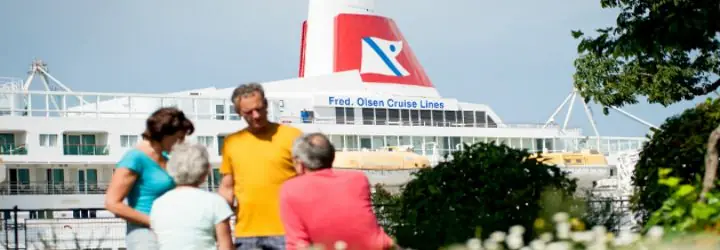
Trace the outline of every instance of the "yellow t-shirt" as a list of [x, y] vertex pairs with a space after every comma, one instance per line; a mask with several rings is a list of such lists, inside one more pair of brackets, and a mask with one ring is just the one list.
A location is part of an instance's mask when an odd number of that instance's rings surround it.
[[224, 141], [222, 161], [220, 171], [223, 175], [232, 174], [234, 182], [234, 194], [238, 201], [238, 209], [234, 234], [238, 237], [265, 236], [275, 236], [284, 235], [284, 229], [280, 218], [279, 205], [279, 196], [281, 185], [287, 180], [296, 175], [292, 162], [292, 144], [302, 133], [299, 129], [284, 125], [271, 123], [267, 131], [262, 134], [255, 135], [244, 129], [228, 136]]

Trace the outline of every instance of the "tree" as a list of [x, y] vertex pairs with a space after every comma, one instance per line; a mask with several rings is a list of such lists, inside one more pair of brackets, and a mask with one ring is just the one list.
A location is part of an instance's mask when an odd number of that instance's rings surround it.
[[[637, 103], [638, 96], [646, 96], [649, 103], [658, 103], [666, 106], [684, 100], [689, 100], [715, 92], [720, 85], [720, 42], [718, 38], [720, 31], [720, 1], [714, 0], [601, 0], [602, 8], [612, 8], [620, 10], [615, 26], [596, 30], [599, 34], [595, 37], [583, 37], [578, 46], [580, 56], [575, 62], [576, 72], [574, 76], [574, 84], [586, 101], [593, 100], [603, 105], [603, 111], [607, 114], [609, 107]], [[705, 172], [699, 200], [704, 200], [707, 192], [713, 187], [717, 173], [718, 156], [716, 144], [720, 138], [720, 125], [710, 133], [705, 149]], [[573, 31], [572, 34], [576, 39], [584, 36], [582, 31]], [[704, 150], [701, 146], [695, 150]]]
[[[578, 46], [580, 56], [575, 62], [576, 71], [574, 78], [576, 87], [585, 99], [595, 101], [603, 105], [606, 113], [609, 106], [620, 106], [637, 103], [637, 96], [647, 96], [649, 103], [658, 103], [666, 106], [684, 100], [689, 100], [715, 91], [720, 85], [720, 80], [716, 78], [720, 73], [720, 42], [717, 37], [720, 30], [720, 2], [716, 0], [601, 0], [602, 7], [621, 9], [615, 27], [598, 29], [599, 36], [582, 38]], [[580, 39], [584, 34], [580, 31], [573, 31], [573, 36]]]
[[557, 167], [546, 165], [532, 158], [526, 150], [517, 150], [504, 145], [479, 143], [471, 146], [466, 145], [463, 151], [454, 152], [452, 160], [443, 162], [434, 167], [420, 170], [413, 179], [406, 185], [398, 199], [387, 197], [387, 193], [376, 190], [375, 202], [386, 201], [398, 204], [398, 207], [388, 210], [391, 215], [381, 215], [380, 218], [389, 218], [393, 220], [388, 231], [396, 237], [400, 245], [417, 249], [434, 249], [454, 243], [464, 242], [478, 233], [478, 228], [482, 225], [481, 232], [505, 231], [513, 225], [521, 225], [530, 230], [542, 207], [541, 195], [548, 189], [556, 189], [563, 197], [572, 196], [576, 189], [576, 183]]
[[720, 99], [701, 104], [694, 108], [688, 109], [679, 115], [668, 118], [653, 135], [647, 143], [643, 145], [639, 160], [635, 167], [632, 179], [635, 186], [635, 193], [633, 197], [633, 210], [640, 212], [641, 221], [646, 221], [652, 212], [662, 207], [663, 201], [670, 197], [670, 186], [659, 182], [660, 169], [665, 168], [672, 170], [674, 177], [685, 184], [689, 184], [702, 177], [706, 142], [708, 137], [715, 128], [715, 124], [720, 124]]

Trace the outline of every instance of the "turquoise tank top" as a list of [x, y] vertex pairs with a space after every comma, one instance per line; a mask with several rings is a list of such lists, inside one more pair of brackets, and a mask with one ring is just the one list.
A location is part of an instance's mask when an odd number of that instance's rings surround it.
[[[155, 200], [166, 192], [174, 188], [175, 184], [173, 180], [164, 169], [146, 154], [138, 149], [131, 149], [121, 158], [116, 167], [119, 168], [126, 168], [137, 174], [138, 178], [131, 189], [127, 196], [128, 205], [142, 213], [149, 215], [153, 204]], [[163, 152], [163, 157], [168, 158], [167, 153]]]

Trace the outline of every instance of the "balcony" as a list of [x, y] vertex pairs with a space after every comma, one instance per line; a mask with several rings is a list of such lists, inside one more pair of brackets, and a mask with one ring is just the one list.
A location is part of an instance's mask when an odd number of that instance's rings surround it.
[[27, 149], [25, 144], [26, 140], [26, 133], [23, 131], [0, 131], [0, 155], [27, 155]]
[[109, 149], [107, 145], [85, 144], [67, 144], [63, 146], [63, 154], [66, 155], [109, 155]]
[[66, 155], [100, 156], [109, 155], [109, 149], [107, 145], [108, 134], [105, 132], [99, 132], [78, 131], [76, 132], [67, 132], [63, 134], [63, 154]]
[[27, 155], [27, 149], [25, 145], [7, 144], [0, 144], [0, 155]]

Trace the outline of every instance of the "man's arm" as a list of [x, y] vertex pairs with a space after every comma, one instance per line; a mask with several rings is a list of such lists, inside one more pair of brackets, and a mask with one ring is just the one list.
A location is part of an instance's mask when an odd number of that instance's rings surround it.
[[233, 206], [234, 193], [233, 190], [234, 182], [232, 174], [225, 174], [222, 178], [218, 192], [220, 196], [222, 196], [231, 207]]
[[223, 197], [231, 207], [233, 206], [234, 190], [233, 168], [229, 150], [230, 141], [228, 137], [223, 145], [222, 152], [222, 158], [220, 167], [219, 171], [223, 176], [219, 185], [219, 189], [218, 191], [219, 195]]

